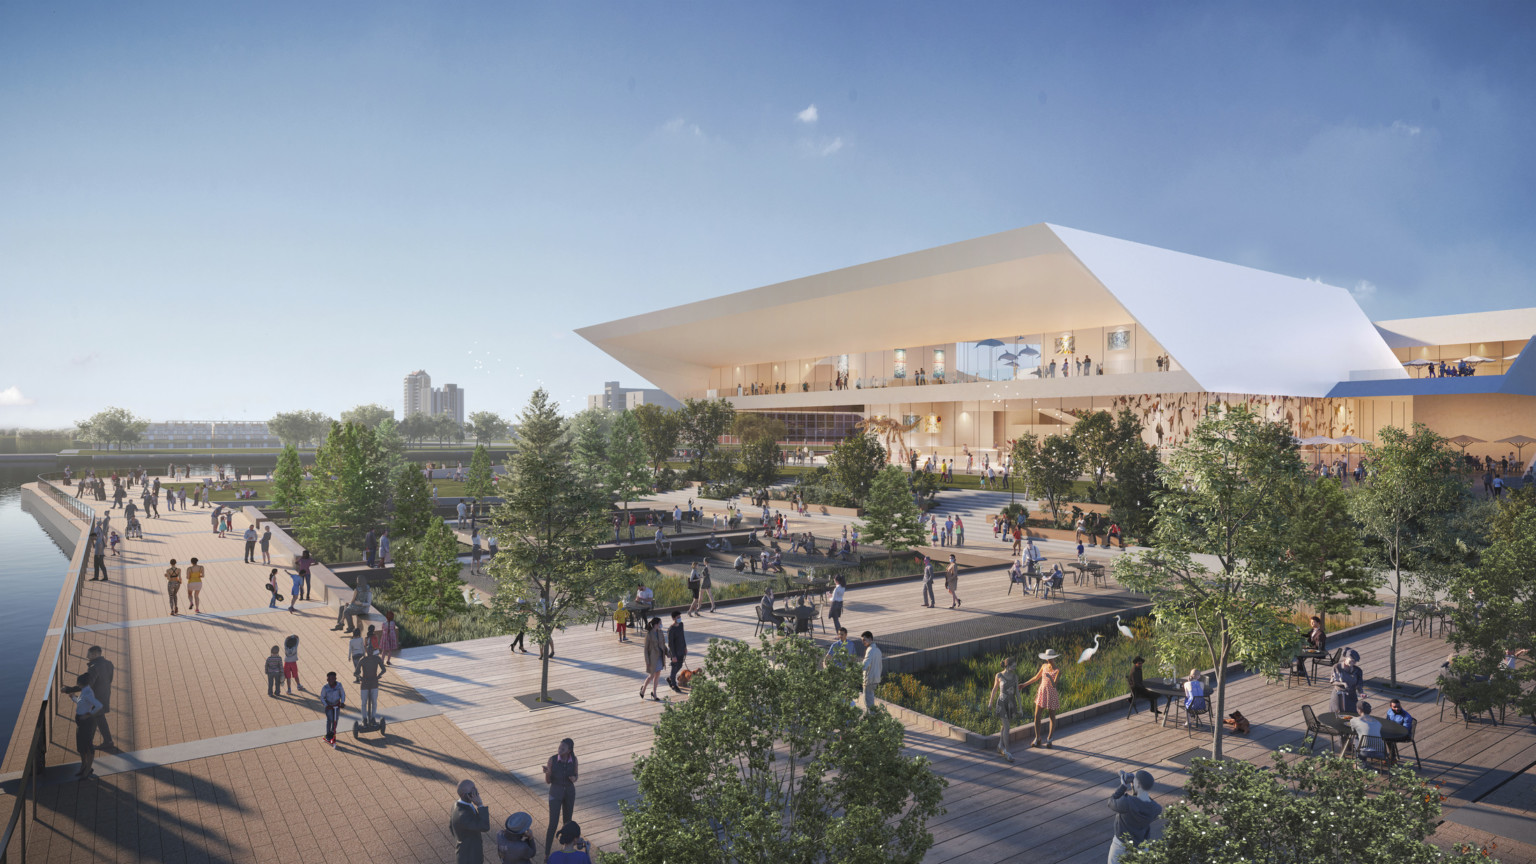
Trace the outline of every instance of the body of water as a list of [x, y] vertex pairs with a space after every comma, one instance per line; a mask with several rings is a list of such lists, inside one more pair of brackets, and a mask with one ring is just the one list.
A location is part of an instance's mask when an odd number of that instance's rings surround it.
[[38, 472], [51, 469], [52, 465], [0, 464], [0, 595], [6, 599], [0, 608], [0, 695], [0, 735], [8, 736], [19, 710], [36, 661], [51, 613], [56, 603], [66, 574], [69, 558], [32, 515], [23, 509], [21, 485], [35, 480]]

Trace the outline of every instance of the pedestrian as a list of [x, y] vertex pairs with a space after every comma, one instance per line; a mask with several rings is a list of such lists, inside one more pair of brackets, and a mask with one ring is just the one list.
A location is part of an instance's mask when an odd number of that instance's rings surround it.
[[[1034, 730], [1035, 736], [1031, 746], [1051, 748], [1054, 729], [1055, 714], [1059, 708], [1059, 696], [1057, 688], [1057, 681], [1061, 672], [1054, 661], [1061, 656], [1055, 649], [1050, 649], [1038, 655], [1044, 662], [1034, 676], [1021, 684], [1021, 688], [1026, 688], [1039, 682], [1035, 697]], [[1040, 734], [1040, 715], [1043, 710], [1048, 713], [1049, 724], [1043, 745]]]
[[264, 668], [268, 684], [267, 690], [269, 697], [276, 698], [280, 696], [284, 677], [283, 669], [284, 665], [280, 652], [280, 646], [274, 645], [265, 661]]
[[934, 572], [932, 560], [927, 555], [923, 556], [922, 581], [922, 605], [927, 608], [931, 608], [936, 605], [933, 587]]
[[295, 686], [302, 692], [307, 692], [299, 678], [298, 665], [299, 636], [291, 634], [284, 640], [284, 654], [282, 670], [283, 677], [287, 687], [287, 693], [291, 695]]
[[167, 590], [170, 607], [170, 614], [174, 616], [179, 614], [178, 603], [178, 596], [181, 586], [181, 570], [177, 566], [177, 559], [170, 559], [170, 567], [163, 573], [167, 583]]
[[875, 642], [875, 638], [870, 631], [864, 631], [861, 635], [861, 641], [865, 647], [862, 663], [863, 678], [862, 685], [862, 697], [866, 713], [874, 710], [875, 687], [881, 682], [883, 671], [883, 655]]
[[962, 602], [957, 593], [958, 585], [958, 568], [955, 555], [951, 554], [945, 572], [945, 586], [952, 599], [951, 609], [957, 608]]
[[245, 542], [244, 555], [244, 563], [255, 563], [255, 548], [259, 538], [254, 525], [250, 525], [243, 533], [243, 538]]
[[498, 856], [501, 864], [519, 864], [533, 861], [537, 854], [537, 845], [530, 832], [532, 817], [528, 813], [519, 811], [509, 815], [504, 825], [504, 830], [498, 833], [495, 838]]
[[341, 711], [345, 704], [345, 692], [343, 686], [339, 683], [335, 672], [328, 672], [326, 678], [327, 682], [322, 688], [320, 696], [326, 717], [325, 734], [323, 740], [335, 749], [336, 744], [336, 733]]
[[1147, 841], [1151, 835], [1152, 824], [1161, 816], [1163, 808], [1149, 796], [1155, 785], [1153, 776], [1145, 769], [1133, 773], [1121, 771], [1118, 786], [1108, 803], [1110, 808], [1115, 814], [1112, 840], [1108, 855], [1108, 864], [1117, 864], [1123, 855], [1136, 845]]
[[489, 809], [483, 804], [473, 781], [466, 779], [460, 782], [457, 788], [458, 798], [450, 814], [449, 830], [455, 837], [456, 864], [481, 864], [484, 860], [482, 835], [490, 830]]
[[271, 529], [270, 525], [266, 525], [260, 538], [259, 542], [263, 565], [271, 565], [270, 551], [271, 536]]
[[672, 622], [667, 632], [667, 652], [671, 662], [671, 673], [668, 678], [669, 685], [674, 692], [682, 693], [676, 679], [685, 662], [687, 654], [686, 636], [681, 618], [681, 611], [674, 610], [671, 614]]
[[75, 703], [76, 736], [76, 747], [81, 759], [81, 767], [75, 779], [83, 781], [93, 776], [92, 766], [94, 761], [95, 749], [94, 739], [96, 727], [104, 707], [94, 694], [90, 684], [90, 673], [82, 673], [76, 677], [77, 692], [70, 697]]
[[844, 606], [844, 599], [846, 588], [846, 577], [840, 573], [834, 577], [835, 586], [832, 592], [832, 597], [829, 612], [829, 617], [834, 625], [834, 630], [842, 628], [840, 620]]
[[398, 628], [393, 611], [385, 612], [379, 643], [380, 652], [386, 666], [390, 665], [390, 659], [399, 648]]
[[1020, 688], [1016, 668], [1016, 658], [1008, 656], [1003, 659], [1001, 671], [996, 674], [988, 700], [988, 705], [993, 708], [995, 715], [999, 718], [1001, 726], [998, 743], [998, 753], [1011, 763], [1015, 761], [1007, 748], [1010, 743], [1010, 727], [1019, 715], [1017, 698]]
[[358, 664], [360, 693], [360, 710], [364, 724], [373, 725], [376, 721], [379, 680], [384, 673], [385, 663], [371, 643], [365, 646], [365, 654]]
[[[95, 730], [101, 733], [101, 748], [114, 748], [113, 738], [105, 716], [110, 710], [113, 680], [115, 676], [115, 665], [105, 658], [103, 650], [100, 646], [90, 646], [87, 651], [87, 682], [94, 697], [102, 706], [95, 719]], [[62, 688], [66, 694], [80, 692], [81, 686], [72, 686]]]
[[93, 575], [90, 581], [109, 581], [107, 574], [105, 562], [105, 544], [101, 533], [92, 533], [89, 543], [92, 547], [93, 559]]
[[579, 762], [574, 753], [574, 741], [570, 738], [564, 738], [559, 742], [557, 753], [550, 757], [544, 767], [544, 779], [548, 786], [549, 822], [546, 834], [546, 850], [552, 845], [558, 828], [562, 825], [571, 823], [572, 815], [576, 793], [574, 784], [578, 777]]
[[643, 652], [646, 675], [640, 690], [640, 697], [644, 699], [647, 684], [651, 687], [651, 701], [661, 701], [657, 693], [660, 677], [665, 667], [666, 655], [666, 646], [661, 626], [661, 619], [658, 617], [649, 619]]
[[199, 598], [203, 583], [205, 572], [204, 567], [198, 563], [198, 558], [190, 558], [190, 564], [186, 571], [186, 584], [189, 606], [192, 612], [196, 613], [200, 612]]
[[311, 599], [311, 578], [310, 569], [316, 561], [310, 556], [310, 551], [306, 549], [301, 551], [301, 555], [295, 562], [295, 566], [302, 580], [303, 592], [303, 599], [307, 601]]

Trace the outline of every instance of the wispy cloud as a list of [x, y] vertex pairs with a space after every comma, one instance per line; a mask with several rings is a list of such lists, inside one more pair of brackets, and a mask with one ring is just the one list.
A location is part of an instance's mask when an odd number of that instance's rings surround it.
[[24, 396], [18, 387], [14, 385], [6, 389], [0, 390], [0, 407], [15, 407], [31, 405], [35, 403], [34, 399]]
[[682, 117], [677, 117], [665, 124], [663, 128], [666, 132], [673, 134], [690, 135], [694, 137], [703, 137], [703, 133], [700, 127], [696, 124]]
[[796, 114], [796, 120], [801, 123], [808, 124], [815, 124], [819, 118], [819, 113], [816, 105], [813, 103], [806, 108]]

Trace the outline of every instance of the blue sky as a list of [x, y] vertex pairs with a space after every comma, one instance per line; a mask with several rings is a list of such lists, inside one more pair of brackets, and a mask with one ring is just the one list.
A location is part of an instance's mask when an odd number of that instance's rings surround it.
[[0, 296], [0, 426], [61, 426], [112, 403], [152, 418], [261, 419], [294, 407], [334, 412], [371, 400], [399, 409], [402, 375], [419, 367], [466, 388], [468, 409], [514, 414], [540, 382], [572, 410], [606, 380], [639, 381], [570, 331], [617, 317], [1045, 221], [1349, 287], [1376, 319], [1536, 305], [1536, 51], [1536, 5], [1527, 3], [573, 4], [472, 3], [126, 4], [0, 4]]

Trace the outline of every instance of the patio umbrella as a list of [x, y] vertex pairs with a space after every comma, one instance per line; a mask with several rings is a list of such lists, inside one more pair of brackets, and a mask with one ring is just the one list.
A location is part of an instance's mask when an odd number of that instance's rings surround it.
[[1517, 447], [1517, 457], [1523, 464], [1523, 447], [1532, 444], [1536, 444], [1536, 438], [1532, 438], [1524, 435], [1515, 435], [1502, 439], [1498, 439], [1497, 443], [1507, 443]]

